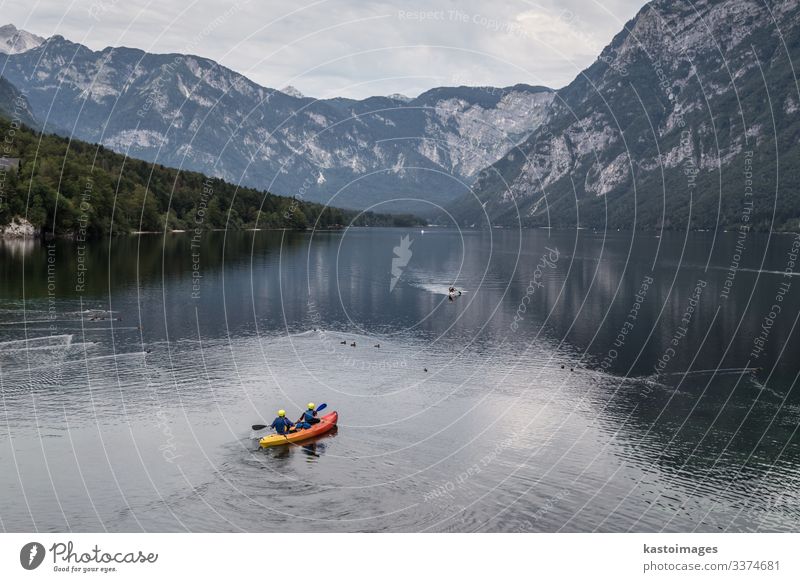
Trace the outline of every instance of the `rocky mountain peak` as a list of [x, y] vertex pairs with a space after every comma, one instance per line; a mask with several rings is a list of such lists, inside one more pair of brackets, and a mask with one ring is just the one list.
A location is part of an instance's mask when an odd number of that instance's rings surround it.
[[306, 97], [303, 93], [293, 86], [292, 85], [288, 85], [279, 91], [294, 98], [302, 99]]
[[0, 53], [9, 54], [17, 54], [26, 52], [39, 46], [45, 42], [45, 39], [29, 32], [18, 29], [12, 24], [8, 24], [0, 27]]
[[504, 88], [447, 87], [431, 90], [412, 100], [377, 97], [362, 99], [310, 99], [291, 86], [280, 91], [260, 86], [242, 75], [208, 59], [192, 55], [146, 53], [137, 49], [118, 47], [98, 51], [52, 37], [38, 49], [0, 57], [0, 65], [8, 79], [25, 93], [36, 116], [47, 121], [46, 130], [70, 134], [73, 127], [75, 136], [143, 160], [205, 172], [227, 180], [309, 200], [332, 203], [341, 207], [364, 208], [396, 199], [423, 198], [416, 208], [397, 204], [384, 210], [427, 213], [465, 192], [479, 170], [492, 164], [539, 125], [554, 96], [552, 90], [521, 85]]
[[530, 136], [479, 175], [471, 196], [454, 202], [450, 210], [465, 224], [479, 223], [487, 214], [491, 221], [509, 224], [627, 228], [714, 228], [734, 222], [741, 213], [741, 168], [748, 164], [759, 168], [763, 196], [758, 197], [751, 221], [762, 228], [798, 227], [798, 177], [791, 148], [796, 148], [800, 120], [795, 113], [799, 95], [793, 66], [800, 58], [800, 44], [790, 41], [800, 35], [800, 1], [792, 0], [743, 1], [739, 0], [655, 0], [647, 5], [619, 32], [592, 65], [562, 90], [537, 129]]

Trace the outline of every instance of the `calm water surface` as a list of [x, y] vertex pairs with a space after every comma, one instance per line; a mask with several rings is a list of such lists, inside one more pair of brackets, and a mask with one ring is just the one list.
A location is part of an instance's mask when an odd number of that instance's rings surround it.
[[[496, 230], [492, 231], [353, 229], [327, 233], [210, 233], [193, 246], [190, 234], [120, 238], [93, 243], [0, 241], [0, 527], [6, 531], [722, 531], [796, 531], [800, 525], [800, 396], [797, 389], [800, 265], [792, 265], [794, 235], [749, 235], [742, 244], [735, 233], [651, 234]], [[306, 446], [260, 450], [251, 423], [270, 422], [279, 407], [295, 416], [309, 399], [340, 412], [339, 430]], [[464, 293], [451, 302], [446, 293], [451, 282]]]

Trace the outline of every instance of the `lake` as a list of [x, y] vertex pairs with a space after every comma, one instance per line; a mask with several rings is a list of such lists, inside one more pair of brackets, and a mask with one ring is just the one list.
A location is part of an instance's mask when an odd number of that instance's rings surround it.
[[[498, 229], [479, 231], [428, 229], [352, 229], [330, 232], [215, 232], [121, 237], [91, 243], [0, 240], [0, 526], [5, 531], [610, 531], [796, 531], [800, 526], [799, 348], [800, 264], [795, 264], [800, 240], [794, 234], [652, 233]], [[340, 412], [338, 430], [306, 445], [260, 450], [252, 424], [272, 421], [279, 407], [295, 419], [309, 400]], [[450, 284], [463, 292], [450, 299]]]

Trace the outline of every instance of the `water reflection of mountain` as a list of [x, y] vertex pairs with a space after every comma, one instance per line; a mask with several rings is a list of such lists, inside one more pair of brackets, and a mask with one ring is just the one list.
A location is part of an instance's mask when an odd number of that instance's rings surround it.
[[[226, 264], [241, 265], [253, 258], [259, 258], [281, 249], [290, 251], [297, 248], [304, 240], [304, 234], [289, 231], [229, 232], [205, 232], [194, 247], [191, 233], [176, 233], [112, 238], [84, 243], [61, 239], [52, 241], [30, 240], [0, 240], [0, 268], [3, 276], [0, 282], [0, 292], [5, 297], [22, 297], [22, 283], [24, 279], [26, 299], [48, 297], [48, 264], [54, 264], [51, 274], [54, 278], [55, 290], [59, 297], [76, 297], [80, 295], [88, 297], [106, 296], [109, 292], [138, 283], [145, 286], [164, 281], [191, 278], [195, 265], [199, 265], [203, 274], [215, 274]], [[75, 289], [84, 281], [83, 293]], [[193, 253], [197, 253], [198, 261], [193, 260]], [[79, 279], [80, 272], [86, 273], [83, 278]]]
[[[698, 367], [700, 361], [707, 368], [745, 367], [764, 317], [769, 313], [781, 276], [790, 242], [787, 237], [774, 237], [767, 246], [767, 237], [753, 237], [737, 272], [731, 293], [722, 299], [728, 264], [734, 254], [735, 235], [665, 234], [661, 239], [648, 235], [582, 233], [578, 235], [541, 231], [523, 231], [521, 258], [516, 264], [516, 256], [494, 256], [489, 271], [499, 281], [510, 281], [507, 299], [495, 318], [499, 328], [508, 325], [534, 274], [535, 267], [546, 246], [559, 248], [563, 257], [554, 273], [548, 273], [526, 310], [526, 324], [520, 327], [524, 333], [547, 323], [545, 333], [557, 342], [565, 342], [584, 352], [583, 365], [599, 366], [611, 348], [617, 351], [606, 371], [620, 375], [650, 376], [659, 360], [668, 359], [664, 372], [674, 373]], [[769, 369], [776, 363], [780, 382], [791, 382], [798, 366], [779, 361], [780, 350], [789, 342], [793, 315], [783, 317], [771, 330], [768, 349], [762, 357], [748, 365]], [[795, 314], [800, 310], [800, 290], [784, 298], [782, 313]], [[644, 297], [634, 319], [628, 318], [642, 293]], [[472, 260], [486, 260], [480, 252], [466, 255]], [[693, 301], [700, 280], [704, 283], [697, 303]], [[643, 294], [643, 283], [650, 276], [654, 281]], [[689, 324], [680, 322], [691, 307]], [[517, 247], [517, 241], [505, 241], [507, 247]], [[520, 236], [504, 231], [506, 237]], [[622, 343], [617, 341], [625, 327]]]
[[[83, 247], [74, 241], [54, 241], [54, 250], [42, 243], [5, 241], [0, 247], [0, 294], [7, 299], [46, 300], [49, 287], [60, 298], [104, 299], [113, 294], [117, 301], [134, 289], [169, 313], [178, 314], [193, 304], [213, 320], [214, 311], [232, 324], [263, 318], [261, 325], [296, 328], [313, 327], [312, 317], [316, 311], [328, 326], [378, 333], [404, 333], [432, 339], [443, 335], [455, 341], [477, 345], [502, 341], [510, 352], [523, 351], [531, 342], [545, 340], [573, 355], [575, 365], [598, 367], [606, 359], [605, 372], [646, 377], [672, 347], [664, 372], [674, 373], [689, 369], [746, 366], [753, 341], [773, 301], [780, 274], [755, 272], [764, 260], [764, 270], [780, 273], [789, 238], [753, 239], [741, 267], [754, 270], [738, 272], [728, 299], [720, 298], [735, 240], [734, 234], [665, 234], [661, 239], [645, 234], [547, 231], [420, 231], [396, 229], [354, 229], [334, 233], [263, 232], [205, 233], [195, 247], [190, 233], [107, 239]], [[778, 355], [790, 336], [791, 318], [786, 315], [772, 327], [766, 351], [753, 366], [779, 364], [772, 381], [790, 382], [797, 365]], [[412, 255], [394, 288], [390, 286], [393, 256], [401, 236], [410, 236]], [[677, 346], [672, 344], [697, 283], [701, 279], [708, 283]], [[618, 340], [647, 277], [654, 279], [622, 344]], [[455, 301], [430, 290], [452, 284], [466, 292]], [[800, 290], [785, 298], [783, 314], [800, 312]], [[539, 266], [548, 249], [557, 249], [558, 264]], [[200, 286], [200, 298], [192, 298], [193, 284]], [[83, 272], [84, 291], [75, 291]], [[48, 259], [53, 265], [48, 282]], [[612, 348], [616, 357], [606, 358]]]
[[[56, 241], [56, 318], [51, 329], [46, 246], [0, 247], [0, 359], [11, 424], [28, 431], [34, 402], [42, 424], [62, 431], [46, 447], [56, 457], [71, 460], [70, 441], [59, 436], [85, 423], [85, 448], [96, 443], [96, 420], [106, 423], [119, 451], [132, 451], [118, 427], [121, 410], [161, 460], [152, 419], [156, 405], [166, 407], [176, 422], [189, 413], [197, 434], [215, 444], [186, 451], [224, 451], [224, 463], [232, 464], [229, 444], [262, 413], [280, 402], [325, 398], [355, 421], [383, 416], [405, 419], [375, 432], [377, 441], [364, 447], [366, 462], [355, 466], [342, 452], [314, 457], [322, 462], [346, 459], [346, 466], [329, 474], [345, 487], [373, 478], [389, 481], [420, 466], [416, 448], [394, 465], [369, 462], [389, 449], [401, 449], [446, 417], [473, 411], [419, 449], [435, 467], [442, 454], [461, 449], [458, 462], [425, 478], [424, 491], [457, 476], [470, 454], [478, 460], [495, 448], [495, 440], [470, 443], [491, 421], [500, 435], [521, 431], [521, 440], [508, 448], [508, 464], [474, 477], [475, 490], [493, 491], [496, 476], [505, 480], [491, 499], [526, 500], [529, 516], [561, 489], [571, 493], [548, 519], [553, 529], [570, 519], [582, 530], [634, 527], [655, 532], [680, 511], [671, 528], [690, 528], [718, 501], [714, 524], [753, 504], [759, 515], [776, 505], [768, 526], [776, 531], [795, 527], [800, 444], [794, 432], [800, 421], [800, 398], [792, 392], [798, 344], [790, 317], [775, 321], [757, 374], [712, 376], [701, 370], [746, 366], [753, 337], [774, 297], [775, 275], [754, 284], [756, 273], [739, 272], [727, 303], [718, 305], [725, 269], [702, 270], [713, 236], [692, 238], [689, 266], [679, 268], [683, 237], [633, 237], [539, 231], [463, 232], [451, 230], [358, 229], [332, 233], [211, 233], [199, 248], [199, 295], [193, 296], [195, 264], [190, 234], [117, 239], [87, 248], [87, 289], [82, 296], [74, 291], [78, 255], [75, 242]], [[670, 345], [698, 277], [709, 281], [688, 330], [657, 379], [652, 369]], [[613, 344], [651, 267], [654, 282], [622, 347]], [[394, 250], [407, 235], [412, 255], [392, 288]], [[725, 266], [731, 247], [721, 234], [714, 243], [714, 267]], [[365, 446], [344, 430], [325, 445]], [[557, 264], [536, 268], [547, 247], [560, 250]], [[800, 287], [784, 299], [786, 312], [797, 314]], [[774, 271], [786, 253], [784, 240], [767, 259]], [[253, 468], [252, 486], [263, 490], [263, 470]], [[464, 292], [451, 302], [443, 290], [452, 283]], [[620, 353], [605, 370], [601, 363], [612, 347]], [[496, 506], [487, 506], [482, 520], [497, 517]], [[26, 475], [44, 476], [43, 468], [27, 466]], [[14, 438], [39, 450], [39, 439]], [[185, 465], [203, 474], [203, 459]], [[524, 303], [531, 280], [542, 282]], [[752, 241], [750, 262], [763, 251]], [[185, 490], [185, 479], [179, 478], [172, 491]], [[97, 488], [115, 490], [100, 476]], [[252, 505], [241, 508], [249, 520]]]
[[[782, 299], [783, 311], [793, 314], [773, 324], [765, 353], [758, 360], [751, 357], [752, 344], [773, 301], [789, 240], [753, 237], [740, 267], [729, 296], [721, 298], [735, 239], [729, 236], [690, 235], [685, 242], [682, 236], [646, 237], [631, 244], [631, 235], [607, 237], [589, 234], [576, 238], [534, 231], [522, 240], [524, 257], [513, 276], [515, 257], [501, 257], [490, 265], [496, 279], [512, 279], [509, 296], [521, 298], [544, 246], [558, 245], [565, 257], [527, 309], [525, 330], [541, 333], [568, 358], [571, 347], [575, 364], [592, 369], [600, 378], [590, 390], [599, 392], [597, 419], [604, 431], [615, 435], [620, 461], [648, 467], [657, 474], [662, 485], [690, 495], [694, 487], [702, 497], [707, 489], [726, 490], [735, 498], [744, 489], [766, 487], [774, 497], [788, 492], [768, 482], [789, 480], [800, 460], [800, 437], [796, 432], [800, 416], [800, 390], [792, 391], [799, 368], [791, 354], [798, 352], [797, 337], [791, 326], [800, 306], [800, 292]], [[634, 320], [628, 319], [646, 276], [653, 278]], [[519, 300], [507, 302], [497, 319], [507, 325]], [[698, 488], [686, 484], [702, 474], [705, 483]], [[730, 372], [744, 367], [763, 368], [743, 373]], [[697, 299], [698, 281], [705, 283]], [[703, 370], [722, 370], [714, 375]], [[664, 368], [655, 373], [660, 360]]]

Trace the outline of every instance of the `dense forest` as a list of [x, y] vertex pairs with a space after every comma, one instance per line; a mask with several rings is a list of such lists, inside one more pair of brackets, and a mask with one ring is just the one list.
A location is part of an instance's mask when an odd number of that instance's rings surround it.
[[0, 132], [3, 158], [20, 158], [20, 168], [0, 169], [0, 226], [8, 224], [16, 217], [25, 217], [44, 234], [59, 236], [81, 236], [94, 237], [138, 231], [268, 228], [334, 228], [341, 225], [372, 226], [414, 226], [425, 222], [413, 216], [364, 213], [330, 207], [230, 184], [222, 180], [125, 157], [101, 146], [52, 135], [43, 135], [0, 116]]

